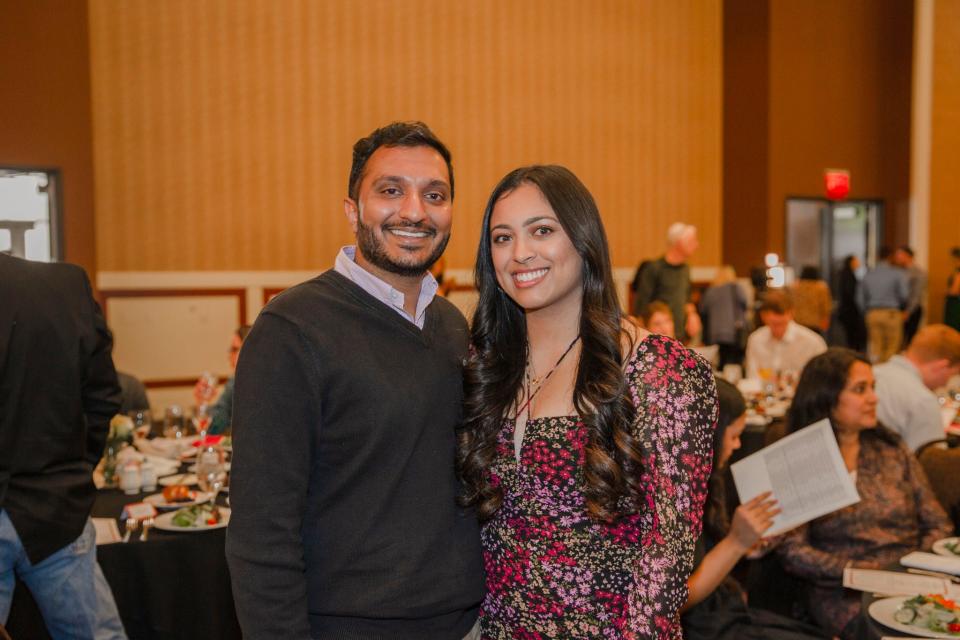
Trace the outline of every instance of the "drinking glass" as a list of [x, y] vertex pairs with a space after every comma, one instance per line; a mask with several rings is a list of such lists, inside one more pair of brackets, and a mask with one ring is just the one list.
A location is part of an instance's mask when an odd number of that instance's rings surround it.
[[200, 447], [197, 456], [197, 467], [196, 472], [199, 488], [205, 492], [211, 492], [215, 495], [226, 485], [226, 468], [224, 451], [218, 446], [209, 445]]
[[152, 418], [150, 410], [134, 410], [127, 413], [133, 422], [135, 435], [139, 438], [145, 438], [149, 436], [152, 426]]
[[178, 405], [171, 405], [166, 408], [164, 415], [163, 433], [166, 438], [173, 439], [180, 439], [185, 436], [183, 409]]

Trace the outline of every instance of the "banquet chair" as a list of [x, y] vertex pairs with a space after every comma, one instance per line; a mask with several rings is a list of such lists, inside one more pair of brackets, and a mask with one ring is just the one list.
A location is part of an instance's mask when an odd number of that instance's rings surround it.
[[925, 445], [917, 452], [917, 456], [927, 476], [933, 491], [944, 508], [951, 517], [956, 531], [960, 532], [960, 448], [948, 448], [946, 440], [938, 440]]

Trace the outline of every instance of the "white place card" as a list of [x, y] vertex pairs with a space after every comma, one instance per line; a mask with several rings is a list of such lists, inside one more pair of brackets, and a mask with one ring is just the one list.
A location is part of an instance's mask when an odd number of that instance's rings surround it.
[[956, 575], [960, 575], [960, 557], [951, 557], [943, 556], [931, 553], [917, 551], [908, 554], [900, 559], [900, 563], [904, 566], [931, 571], [936, 571]]
[[92, 522], [95, 528], [96, 534], [96, 545], [100, 545], [113, 543], [121, 541], [121, 536], [116, 521], [112, 518], [91, 518]]
[[903, 572], [846, 568], [843, 575], [843, 586], [851, 589], [894, 596], [899, 595], [936, 594], [946, 595], [949, 591], [950, 581], [944, 578], [906, 573]]
[[125, 506], [122, 513], [121, 518], [140, 520], [157, 516], [157, 511], [154, 505], [148, 503], [140, 502], [138, 503], [132, 503]]

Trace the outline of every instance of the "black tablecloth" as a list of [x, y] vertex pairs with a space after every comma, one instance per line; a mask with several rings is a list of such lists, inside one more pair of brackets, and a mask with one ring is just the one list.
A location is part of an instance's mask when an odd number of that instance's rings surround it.
[[[146, 542], [141, 543], [138, 538], [131, 542], [97, 546], [97, 560], [113, 592], [126, 631], [131, 640], [216, 639], [240, 639], [241, 635], [235, 612], [224, 551], [226, 529], [187, 533], [168, 532], [152, 529]], [[18, 582], [8, 623], [8, 631], [14, 640], [43, 640], [49, 638], [35, 604], [23, 584]], [[117, 490], [100, 490], [93, 511], [93, 517], [119, 517], [125, 504], [142, 500], [147, 494], [128, 496]]]

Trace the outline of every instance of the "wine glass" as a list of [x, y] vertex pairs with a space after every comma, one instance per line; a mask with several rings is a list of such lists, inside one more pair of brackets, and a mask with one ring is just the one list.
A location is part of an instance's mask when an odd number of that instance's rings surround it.
[[150, 410], [134, 410], [127, 413], [133, 422], [135, 436], [138, 438], [145, 438], [149, 436], [152, 426], [152, 418]]

